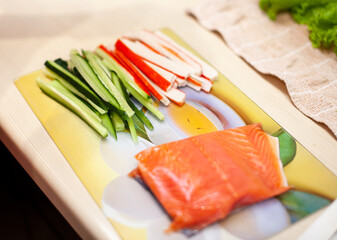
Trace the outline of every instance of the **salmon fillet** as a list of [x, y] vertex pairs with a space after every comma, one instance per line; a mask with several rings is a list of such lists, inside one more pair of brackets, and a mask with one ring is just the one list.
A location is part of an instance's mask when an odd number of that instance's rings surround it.
[[147, 149], [137, 154], [138, 167], [128, 175], [135, 177], [139, 177], [150, 189], [172, 219], [171, 224], [167, 231], [175, 231], [183, 229], [199, 230], [216, 221], [225, 218], [232, 210], [258, 202], [285, 192], [289, 189], [278, 153], [278, 141], [263, 131], [260, 123], [247, 126], [204, 134], [177, 141], [164, 144]]

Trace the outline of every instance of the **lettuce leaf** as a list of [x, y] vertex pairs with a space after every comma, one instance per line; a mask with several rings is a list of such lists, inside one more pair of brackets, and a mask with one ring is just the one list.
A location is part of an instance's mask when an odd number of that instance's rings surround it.
[[312, 43], [313, 47], [334, 48], [335, 53], [337, 54], [337, 0], [260, 0], [260, 8], [265, 11], [268, 15], [270, 19], [275, 20], [278, 13], [286, 11], [290, 13], [295, 21], [300, 24], [304, 24], [308, 26], [310, 33], [309, 37]]

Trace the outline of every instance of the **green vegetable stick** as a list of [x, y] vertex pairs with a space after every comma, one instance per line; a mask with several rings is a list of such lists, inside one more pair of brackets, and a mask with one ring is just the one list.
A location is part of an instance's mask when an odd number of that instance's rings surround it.
[[81, 118], [99, 134], [103, 137], [107, 137], [108, 133], [107, 129], [101, 124], [100, 119], [94, 112], [73, 94], [68, 90], [61, 85], [56, 79], [48, 83], [39, 78], [36, 79], [38, 85], [44, 93], [45, 93], [49, 96], [73, 112]]
[[102, 124], [115, 139], [117, 140], [117, 138], [116, 131], [110, 119], [108, 114], [106, 113], [107, 114], [102, 114], [100, 117], [102, 121]]
[[122, 119], [116, 111], [112, 111], [110, 115], [111, 120], [117, 132], [121, 132], [125, 130], [125, 125]]

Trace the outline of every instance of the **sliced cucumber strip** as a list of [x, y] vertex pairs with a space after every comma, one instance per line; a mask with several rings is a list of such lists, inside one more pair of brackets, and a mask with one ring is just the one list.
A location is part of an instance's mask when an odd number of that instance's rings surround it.
[[125, 125], [122, 119], [116, 111], [114, 111], [110, 114], [111, 120], [114, 126], [116, 131], [119, 132], [121, 132], [125, 130]]
[[108, 102], [112, 105], [119, 109], [121, 108], [116, 100], [98, 78], [94, 71], [92, 69], [83, 57], [80, 56], [76, 50], [72, 50], [70, 54], [70, 57], [72, 62], [78, 71], [85, 80], [90, 86], [104, 101]]
[[[106, 73], [104, 69], [105, 67], [102, 62], [97, 56], [92, 53], [87, 51], [83, 51], [86, 58], [87, 59], [89, 64], [100, 80], [103, 84], [109, 91], [114, 97], [117, 101], [119, 105], [121, 110], [125, 111], [126, 115], [130, 117], [134, 114], [134, 112], [128, 104], [125, 99], [121, 94], [114, 84], [110, 78], [110, 73], [108, 76]], [[104, 68], [102, 66], [103, 64]]]
[[86, 101], [101, 114], [107, 113], [107, 110], [104, 109], [100, 107], [92, 101], [79, 91], [72, 85], [59, 76], [53, 73], [53, 72], [46, 68], [43, 72], [49, 78], [53, 80], [53, 79], [57, 79], [63, 86], [76, 95]]
[[138, 143], [138, 137], [135, 125], [133, 119], [128, 117], [127, 120], [129, 130], [131, 134], [132, 139], [134, 143]]
[[136, 91], [130, 86], [128, 82], [122, 79], [120, 80], [124, 83], [123, 84], [133, 97], [135, 98], [145, 107], [160, 120], [164, 120], [164, 116], [151, 102], [144, 98]]
[[[98, 115], [93, 111], [88, 104], [89, 103], [85, 103], [79, 99], [64, 87], [60, 82], [56, 80], [57, 81], [52, 81], [48, 84], [53, 87], [62, 94], [78, 106], [80, 107], [93, 118], [95, 118], [98, 122], [102, 122], [101, 121]], [[82, 105], [83, 103], [84, 105]], [[83, 106], [85, 105], [85, 107]]]
[[134, 81], [131, 77], [131, 76], [125, 69], [121, 67], [119, 63], [118, 63], [105, 52], [99, 48], [98, 49], [97, 47], [96, 52], [103, 60], [103, 63], [111, 70], [117, 73], [118, 77], [128, 82], [142, 97], [146, 99], [150, 99], [150, 96], [139, 87]]
[[99, 117], [87, 106], [73, 94], [68, 90], [60, 83], [56, 79], [48, 83], [39, 78], [36, 79], [38, 85], [41, 89], [44, 92], [50, 97], [57, 101], [64, 106], [73, 112], [86, 122], [90, 126], [100, 135], [105, 138], [108, 134], [107, 129], [102, 125]]
[[[122, 78], [118, 77], [117, 81], [114, 75], [113, 77], [113, 72], [112, 74], [112, 78], [113, 82], [117, 82], [118, 79], [121, 80], [124, 86], [129, 92], [132, 96], [133, 96], [144, 106], [151, 112], [160, 120], [162, 121], [164, 119], [164, 115], [154, 106], [152, 104], [152, 100], [147, 98], [144, 98], [139, 92], [134, 89], [132, 85], [130, 85], [128, 81]], [[104, 59], [103, 62], [110, 70], [114, 71], [114, 70], [109, 62]], [[106, 54], [105, 52], [101, 50], [104, 54]], [[120, 87], [121, 89], [124, 87]]]
[[153, 126], [149, 119], [146, 117], [142, 110], [139, 110], [131, 100], [128, 101], [128, 102], [132, 109], [134, 110], [135, 114], [139, 119], [149, 130], [153, 130]]
[[125, 94], [123, 87], [121, 84], [121, 83], [117, 74], [113, 71], [111, 71], [111, 77], [112, 81], [116, 87], [125, 99], [126, 97], [127, 94]]
[[77, 77], [68, 71], [66, 70], [56, 63], [52, 61], [47, 60], [44, 65], [45, 65], [47, 69], [48, 69], [55, 74], [66, 81], [85, 96], [102, 109], [107, 110], [108, 108], [100, 98], [85, 84]]
[[110, 119], [108, 114], [103, 114], [100, 116], [102, 121], [102, 125], [106, 128], [111, 135], [117, 140], [116, 130], [115, 129]]

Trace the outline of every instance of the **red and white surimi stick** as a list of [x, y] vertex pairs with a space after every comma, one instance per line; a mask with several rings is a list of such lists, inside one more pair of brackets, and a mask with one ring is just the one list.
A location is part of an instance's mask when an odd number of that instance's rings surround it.
[[148, 47], [154, 51], [163, 55], [167, 57], [182, 67], [188, 69], [189, 72], [193, 74], [200, 75], [201, 75], [202, 71], [202, 69], [200, 65], [189, 58], [187, 58], [179, 53], [173, 49], [168, 47], [166, 43], [163, 46], [163, 42], [154, 34], [148, 31], [143, 30], [133, 36], [136, 37]]
[[169, 59], [152, 51], [148, 48], [142, 44], [138, 42], [135, 43], [129, 40], [125, 39], [121, 39], [118, 41], [120, 41], [129, 49], [135, 54], [148, 61], [180, 77], [185, 79], [189, 76], [190, 72], [187, 70], [176, 64], [176, 63]]
[[192, 88], [193, 89], [197, 91], [200, 91], [201, 90], [201, 86], [194, 84], [193, 82], [187, 81], [187, 86]]
[[[161, 96], [159, 100], [166, 106], [169, 105], [170, 101], [166, 96], [166, 92], [162, 90], [162, 89], [149, 79], [147, 78], [148, 83], [152, 86], [153, 90], [154, 88], [156, 92]], [[147, 77], [145, 76], [144, 76], [145, 78]]]
[[151, 94], [150, 90], [148, 88], [139, 77], [135, 71], [134, 67], [130, 61], [121, 53], [119, 54], [118, 55], [116, 51], [113, 53], [111, 53], [120, 64], [124, 66], [124, 67], [134, 78], [135, 83], [144, 91], [149, 95]]
[[[186, 97], [185, 93], [175, 88], [174, 85], [175, 81], [172, 82], [172, 87], [166, 91], [164, 91], [152, 81], [149, 79], [142, 73], [141, 73], [138, 68], [139, 74], [143, 75], [141, 79], [143, 80], [145, 84], [150, 90], [157, 99], [165, 105], [167, 106], [170, 102], [169, 99], [176, 103], [176, 104], [181, 105], [184, 103]], [[174, 76], [175, 78], [176, 80], [176, 76]]]
[[147, 64], [140, 56], [135, 53], [129, 48], [127, 44], [123, 44], [125, 43], [123, 42], [127, 40], [118, 40], [115, 44], [116, 49], [121, 52], [138, 68], [150, 79], [154, 82], [161, 88], [165, 91], [169, 89], [172, 85], [172, 83], [171, 82], [167, 80]]
[[[170, 101], [170, 100], [179, 105], [180, 105], [184, 104], [186, 96], [186, 94], [180, 90], [179, 90], [175, 88], [171, 88], [167, 91], [164, 91], [161, 89], [153, 82], [149, 79], [147, 79], [148, 83], [152, 85], [152, 87], [163, 97], [159, 100], [165, 105], [169, 105]], [[144, 76], [145, 78], [147, 77], [145, 76]]]
[[183, 52], [187, 55], [192, 59], [200, 64], [202, 68], [202, 75], [209, 79], [213, 81], [213, 80], [217, 79], [218, 75], [218, 72], [212, 67], [204, 61], [189, 51], [179, 45], [172, 40], [160, 31], [156, 31], [154, 34], [161, 38], [161, 39], [165, 41], [169, 44], [173, 46]]
[[168, 55], [173, 56], [171, 55], [175, 56], [180, 59], [184, 62], [189, 65], [196, 70], [195, 74], [200, 75], [201, 75], [202, 71], [202, 67], [200, 63], [199, 63], [182, 51], [181, 51], [173, 45], [161, 37], [152, 32], [147, 30], [143, 30], [142, 33], [145, 33], [152, 38], [152, 41], [155, 41], [157, 45], [160, 44], [158, 45], [162, 48], [160, 49], [165, 49], [165, 53], [169, 52], [172, 53]]
[[119, 58], [124, 59], [126, 65], [133, 71], [136, 76], [137, 74], [138, 79], [143, 82], [143, 83], [154, 97], [159, 101], [161, 101], [164, 105], [168, 105], [169, 104], [169, 100], [167, 99], [166, 98], [163, 93], [157, 91], [157, 89], [153, 86], [153, 82], [148, 79], [131, 61], [127, 59], [123, 53], [117, 50], [115, 52], [116, 56], [121, 57]]
[[187, 79], [187, 82], [190, 82], [197, 86], [199, 86], [201, 88], [202, 87], [202, 83], [199, 81], [189, 76]]
[[179, 105], [183, 105], [185, 101], [186, 95], [184, 92], [176, 88], [170, 88], [172, 89], [168, 90], [165, 94], [170, 100]]
[[168, 81], [172, 83], [174, 82], [177, 77], [176, 75], [172, 73], [167, 71], [164, 69], [145, 60], [146, 63], [157, 72]]
[[178, 77], [177, 76], [176, 80], [175, 80], [178, 85], [178, 87], [182, 87], [187, 85], [187, 81], [184, 79], [182, 79]]
[[211, 88], [213, 84], [212, 82], [207, 79], [205, 79], [205, 78], [194, 75], [190, 75], [188, 79], [192, 79], [200, 83], [201, 83], [201, 89], [205, 91], [206, 92], [210, 92]]
[[146, 84], [150, 90], [150, 91], [154, 93], [153, 95], [157, 97], [156, 98], [166, 106], [169, 105], [170, 101], [166, 96], [166, 92], [161, 89], [161, 88], [148, 78], [142, 73], [140, 71], [140, 74], [143, 74], [144, 84], [146, 81]]

